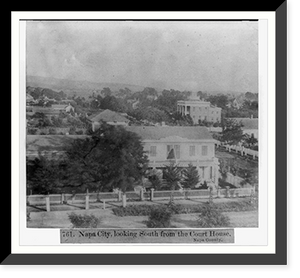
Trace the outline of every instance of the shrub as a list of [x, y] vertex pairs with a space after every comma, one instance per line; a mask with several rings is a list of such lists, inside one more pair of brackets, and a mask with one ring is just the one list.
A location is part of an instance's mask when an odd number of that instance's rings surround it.
[[206, 204], [202, 209], [199, 217], [197, 220], [200, 227], [210, 228], [215, 227], [228, 227], [230, 223], [229, 218], [226, 216], [222, 215], [222, 213], [212, 204]]
[[100, 219], [93, 215], [85, 215], [75, 214], [73, 211], [72, 213], [68, 215], [68, 216], [70, 220], [73, 225], [73, 228], [96, 228], [99, 223], [100, 223]]
[[49, 128], [48, 133], [51, 135], [56, 135], [57, 133], [55, 128]]
[[166, 228], [170, 227], [171, 221], [172, 212], [170, 209], [166, 209], [166, 207], [162, 206], [158, 206], [152, 208], [146, 224], [148, 228]]
[[71, 135], [75, 135], [76, 129], [74, 126], [71, 126], [69, 130], [69, 134]]
[[83, 130], [79, 130], [74, 132], [78, 135], [82, 135], [84, 133]]
[[122, 207], [113, 208], [113, 213], [117, 216], [122, 216], [120, 217], [127, 216], [146, 216], [150, 214], [152, 206], [146, 205], [129, 205], [124, 208]]
[[27, 131], [28, 134], [31, 135], [35, 135], [37, 133], [38, 129], [36, 128], [28, 128]]
[[148, 179], [151, 183], [152, 187], [156, 190], [159, 190], [160, 189], [162, 185], [162, 181], [160, 177], [159, 176], [154, 174], [154, 175], [149, 176]]

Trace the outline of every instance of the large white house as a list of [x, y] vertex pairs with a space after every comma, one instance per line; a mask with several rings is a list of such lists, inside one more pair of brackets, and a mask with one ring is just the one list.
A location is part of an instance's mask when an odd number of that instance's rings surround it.
[[126, 130], [136, 133], [140, 136], [144, 145], [144, 149], [148, 155], [150, 168], [162, 169], [171, 162], [177, 163], [179, 167], [186, 167], [190, 164], [196, 167], [199, 173], [201, 180], [205, 180], [208, 182], [212, 182], [216, 185], [218, 185], [219, 164], [218, 160], [215, 156], [215, 141], [208, 131], [206, 127], [194, 126], [166, 126], [162, 127], [142, 126], [127, 126]]
[[[140, 137], [146, 153], [149, 159], [149, 169], [154, 169], [161, 170], [171, 163], [175, 163], [180, 167], [187, 167], [190, 163], [197, 168], [201, 181], [211, 182], [218, 186], [219, 168], [218, 160], [215, 156], [215, 141], [205, 127], [196, 126], [192, 127], [188, 126], [178, 126], [174, 127], [168, 126], [124, 126], [126, 130], [136, 133]], [[63, 155], [63, 146], [70, 144], [75, 139], [84, 139], [89, 135], [28, 135], [26, 140], [27, 146], [26, 150], [28, 158], [34, 158], [40, 155], [55, 159]]]
[[181, 114], [182, 115], [189, 115], [192, 119], [194, 123], [194, 124], [198, 124], [200, 119], [200, 121], [204, 121], [216, 123], [220, 123], [221, 121], [221, 108], [214, 106], [209, 102], [203, 101], [198, 98], [194, 98], [193, 100], [192, 98], [188, 100], [181, 100], [177, 102], [177, 112]]

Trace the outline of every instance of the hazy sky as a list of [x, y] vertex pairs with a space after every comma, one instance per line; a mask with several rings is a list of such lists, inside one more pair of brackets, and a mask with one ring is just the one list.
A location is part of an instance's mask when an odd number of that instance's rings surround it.
[[26, 46], [27, 50], [27, 74], [32, 75], [99, 82], [113, 82], [173, 89], [185, 90], [258, 92], [258, 22], [235, 22], [153, 21], [113, 21], [49, 21], [27, 22]]

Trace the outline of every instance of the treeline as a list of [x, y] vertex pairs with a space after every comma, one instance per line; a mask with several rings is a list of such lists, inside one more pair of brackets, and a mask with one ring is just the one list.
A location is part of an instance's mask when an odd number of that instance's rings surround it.
[[[138, 121], [146, 121], [153, 123], [164, 122], [169, 125], [192, 125], [193, 121], [188, 117], [183, 117], [177, 113], [177, 100], [187, 100], [191, 96], [192, 92], [175, 90], [171, 89], [158, 92], [153, 88], [147, 86], [143, 91], [133, 92], [127, 88], [121, 89], [114, 93], [110, 88], [106, 87], [101, 90], [94, 90], [88, 98], [80, 96], [75, 92], [68, 96], [62, 91], [56, 92], [50, 89], [37, 88], [27, 87], [27, 92], [36, 100], [42, 99], [46, 97], [57, 101], [70, 100], [75, 108], [75, 112], [90, 115], [102, 109], [107, 109], [122, 113], [126, 113]], [[236, 117], [258, 117], [258, 94], [247, 92], [236, 97], [224, 94], [212, 95], [198, 91], [197, 96], [202, 100], [207, 101], [216, 106], [222, 108], [222, 119]], [[239, 108], [232, 105], [237, 98], [239, 102]]]

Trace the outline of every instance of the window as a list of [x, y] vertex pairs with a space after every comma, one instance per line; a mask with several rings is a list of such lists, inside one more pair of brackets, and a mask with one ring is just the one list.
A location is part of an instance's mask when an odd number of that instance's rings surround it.
[[150, 155], [151, 157], [155, 157], [156, 155], [156, 146], [150, 146]]
[[179, 159], [180, 157], [180, 145], [167, 145], [167, 159]]
[[178, 160], [180, 157], [180, 145], [176, 145], [174, 146], [175, 148], [175, 155]]
[[195, 146], [189, 146], [189, 156], [195, 156]]
[[202, 146], [202, 156], [207, 156], [208, 154], [208, 146]]

